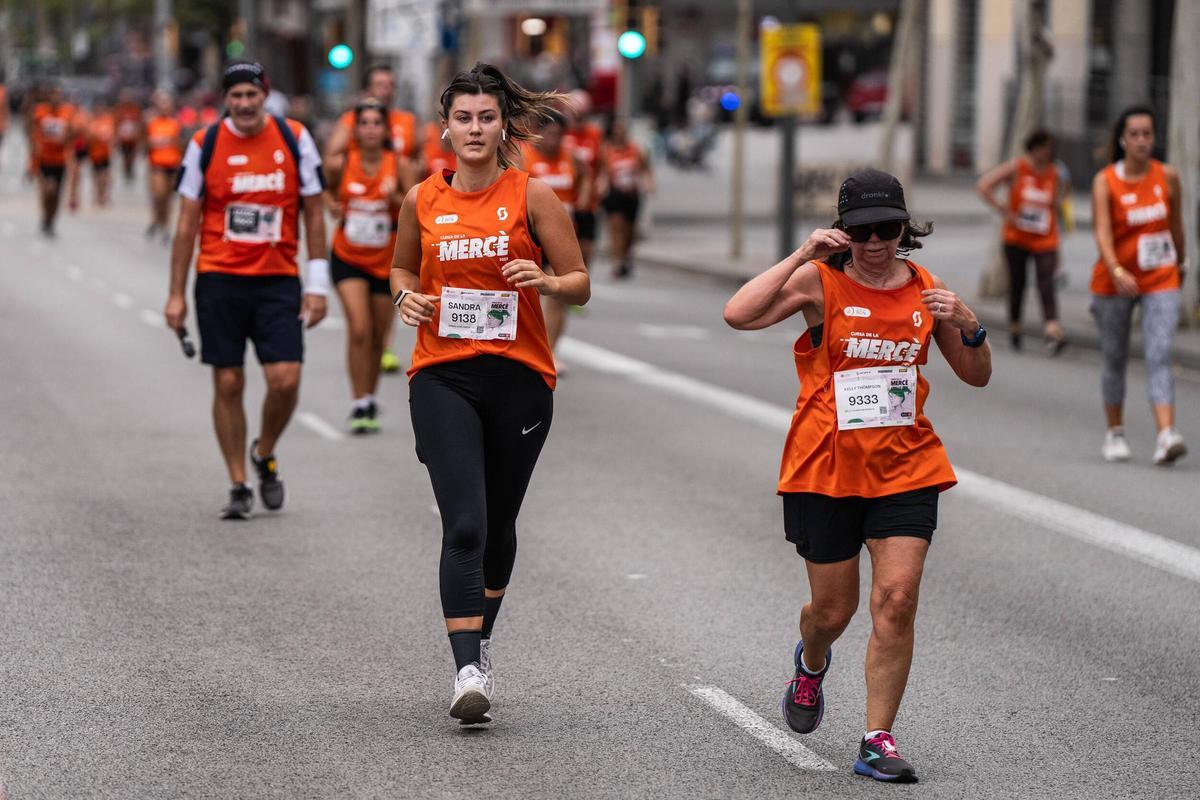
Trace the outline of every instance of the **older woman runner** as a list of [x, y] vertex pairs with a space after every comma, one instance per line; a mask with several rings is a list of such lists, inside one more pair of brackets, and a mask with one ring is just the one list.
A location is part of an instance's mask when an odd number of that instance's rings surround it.
[[957, 376], [971, 385], [985, 386], [992, 371], [985, 330], [970, 309], [936, 277], [903, 256], [931, 231], [910, 223], [900, 182], [889, 174], [870, 169], [851, 176], [841, 187], [835, 227], [816, 230], [796, 252], [746, 284], [725, 306], [725, 320], [736, 329], [762, 329], [800, 313], [808, 329], [793, 348], [801, 389], [785, 447], [778, 490], [783, 497], [785, 537], [805, 560], [812, 598], [800, 612], [801, 640], [792, 653], [794, 673], [782, 703], [787, 725], [800, 734], [814, 731], [825, 712], [822, 683], [831, 663], [831, 646], [847, 627], [859, 603], [859, 553], [865, 542], [872, 564], [871, 614], [873, 625], [866, 656], [866, 729], [853, 770], [881, 781], [916, 782], [916, 770], [899, 755], [892, 732], [912, 660], [916, 607], [924, 561], [936, 526], [938, 494], [957, 482], [947, 456], [922, 408], [930, 387], [921, 371], [934, 340]]
[[[488, 722], [494, 683], [489, 639], [513, 569], [516, 550], [516, 518], [551, 422], [556, 375], [540, 301], [544, 296], [581, 306], [590, 298], [590, 282], [568, 213], [550, 187], [511, 166], [519, 156], [518, 144], [532, 138], [531, 128], [547, 116], [558, 95], [526, 91], [493, 66], [480, 64], [456, 76], [441, 96], [441, 116], [456, 155], [457, 171], [435, 173], [407, 193], [401, 211], [390, 285], [403, 322], [418, 329], [410, 370], [410, 404], [418, 456], [429, 471], [443, 526], [440, 584], [442, 607], [457, 672], [449, 714], [464, 724]], [[556, 274], [543, 272], [543, 255]]]

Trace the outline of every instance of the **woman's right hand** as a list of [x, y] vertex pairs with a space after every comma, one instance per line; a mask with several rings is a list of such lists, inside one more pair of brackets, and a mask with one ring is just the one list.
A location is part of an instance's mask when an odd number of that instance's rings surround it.
[[817, 260], [822, 261], [835, 254], [848, 251], [851, 239], [842, 229], [815, 229], [797, 252], [801, 257], [801, 263]]
[[1139, 289], [1137, 281], [1131, 273], [1122, 267], [1118, 266], [1111, 274], [1115, 286], [1119, 295], [1127, 297], [1136, 297], [1139, 293]]
[[416, 327], [420, 324], [431, 322], [433, 314], [436, 308], [436, 304], [440, 302], [440, 295], [426, 295], [416, 292], [408, 292], [398, 307], [400, 318], [407, 326]]

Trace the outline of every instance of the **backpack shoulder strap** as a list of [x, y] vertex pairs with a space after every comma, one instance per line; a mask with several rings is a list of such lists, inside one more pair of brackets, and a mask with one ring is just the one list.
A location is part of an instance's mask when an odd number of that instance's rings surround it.
[[295, 135], [287, 121], [284, 117], [277, 115], [272, 115], [273, 120], [289, 151], [297, 168], [299, 168], [300, 160], [300, 153], [298, 141]]
[[[207, 127], [201, 146], [200, 164], [201, 185], [203, 189], [205, 175], [212, 160], [219, 131], [219, 126], [223, 124], [221, 119]], [[177, 172], [175, 184], [175, 189], [178, 190], [184, 175], [184, 169]]]

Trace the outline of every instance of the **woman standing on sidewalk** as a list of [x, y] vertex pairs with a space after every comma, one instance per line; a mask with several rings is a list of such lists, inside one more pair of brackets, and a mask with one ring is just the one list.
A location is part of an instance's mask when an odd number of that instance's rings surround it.
[[763, 329], [800, 313], [808, 329], [793, 348], [801, 389], [784, 452], [778, 489], [783, 498], [785, 536], [805, 560], [812, 600], [800, 611], [801, 640], [793, 651], [793, 675], [782, 702], [785, 721], [797, 733], [811, 733], [821, 723], [824, 707], [822, 683], [831, 663], [831, 646], [847, 628], [859, 604], [859, 553], [865, 543], [872, 561], [871, 632], [866, 655], [867, 723], [854, 771], [881, 781], [916, 782], [916, 771], [898, 752], [891, 732], [906, 685], [913, 654], [915, 616], [924, 561], [937, 523], [938, 494], [957, 480], [944, 448], [922, 410], [930, 387], [921, 370], [933, 340], [961, 381], [984, 387], [992, 375], [986, 332], [969, 307], [938, 278], [904, 257], [932, 229], [911, 224], [899, 181], [887, 173], [867, 169], [848, 178], [839, 191], [838, 220], [831, 229], [814, 231], [800, 249], [743, 286], [725, 306], [725, 319], [734, 329]]
[[[1025, 155], [1001, 164], [980, 177], [975, 189], [985, 203], [1001, 214], [1004, 220], [1003, 239], [1009, 277], [1009, 296], [1008, 301], [1010, 341], [1014, 350], [1020, 350], [1022, 341], [1022, 310], [1026, 285], [1027, 263], [1032, 257], [1035, 266], [1037, 286], [1041, 302], [1047, 350], [1052, 355], [1059, 354], [1067, 342], [1058, 319], [1055, 280], [1059, 259], [1059, 240], [1056, 211], [1067, 189], [1055, 165], [1055, 138], [1047, 131], [1038, 128], [1024, 142]], [[1009, 183], [1009, 197], [1006, 205], [997, 201], [993, 194], [1000, 183]]]
[[[442, 120], [456, 155], [456, 172], [436, 172], [407, 193], [399, 215], [398, 239], [389, 280], [402, 322], [417, 328], [410, 375], [410, 405], [418, 457], [428, 469], [443, 526], [440, 584], [443, 613], [457, 672], [449, 715], [466, 724], [487, 722], [494, 685], [490, 638], [515, 563], [516, 520], [552, 419], [556, 375], [541, 308], [544, 296], [581, 306], [590, 298], [590, 282], [567, 210], [546, 184], [513, 167], [522, 141], [532, 140], [532, 130], [562, 96], [528, 91], [489, 64], [456, 75], [441, 97]], [[556, 274], [543, 271], [543, 255]]]
[[1149, 395], [1158, 429], [1154, 463], [1169, 466], [1187, 453], [1184, 439], [1174, 426], [1174, 390], [1169, 354], [1180, 316], [1184, 242], [1180, 202], [1180, 181], [1176, 169], [1152, 158], [1155, 139], [1153, 111], [1138, 105], [1123, 112], [1115, 124], [1111, 143], [1112, 163], [1095, 176], [1092, 188], [1095, 238], [1099, 253], [1091, 281], [1092, 313], [1098, 324], [1103, 356], [1102, 391], [1108, 428], [1101, 451], [1106, 462], [1127, 461], [1132, 455], [1123, 430], [1123, 408], [1131, 323], [1134, 307], [1140, 305]]
[[653, 175], [646, 157], [642, 150], [628, 138], [626, 123], [615, 117], [609, 124], [602, 156], [600, 182], [606, 189], [602, 203], [606, 216], [614, 278], [626, 278], [632, 274], [633, 268], [631, 255], [636, 229], [636, 222], [643, 194], [654, 192]]

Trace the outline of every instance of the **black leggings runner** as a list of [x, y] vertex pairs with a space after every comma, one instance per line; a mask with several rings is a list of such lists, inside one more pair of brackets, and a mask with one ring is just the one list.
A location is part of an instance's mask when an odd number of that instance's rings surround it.
[[1057, 304], [1054, 278], [1058, 263], [1058, 251], [1034, 253], [1012, 245], [1005, 245], [1004, 249], [1009, 271], [1009, 322], [1021, 322], [1026, 283], [1027, 261], [1031, 256], [1035, 265], [1037, 281], [1044, 321], [1048, 322], [1057, 320]]
[[444, 527], [440, 566], [440, 589], [444, 616], [450, 619], [484, 615], [484, 588], [498, 590], [507, 587], [516, 557], [516, 518], [552, 420], [553, 394], [540, 375], [518, 362], [498, 356], [485, 355], [466, 360], [435, 365], [421, 370], [410, 381], [410, 407], [418, 457], [428, 470]]

